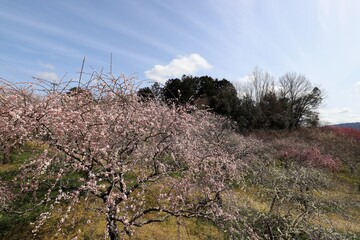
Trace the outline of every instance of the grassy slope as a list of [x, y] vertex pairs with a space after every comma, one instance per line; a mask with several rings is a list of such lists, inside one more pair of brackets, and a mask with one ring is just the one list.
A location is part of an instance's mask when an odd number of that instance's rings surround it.
[[[298, 143], [305, 143], [310, 146], [318, 148], [324, 154], [329, 154], [341, 162], [340, 170], [334, 171], [319, 168], [317, 170], [321, 180], [316, 184], [321, 185], [310, 189], [309, 195], [317, 210], [309, 220], [309, 223], [315, 226], [323, 227], [330, 231], [336, 231], [342, 233], [353, 233], [357, 236], [350, 239], [360, 239], [360, 163], [357, 157], [360, 153], [360, 143], [354, 141], [346, 136], [338, 136], [328, 129], [304, 129], [294, 133], [285, 132], [267, 133], [261, 133], [256, 136], [273, 145], [276, 140], [281, 139], [290, 142], [295, 141]], [[263, 206], [264, 202], [261, 197], [259, 197], [256, 206]], [[281, 207], [286, 208], [285, 204]]]
[[[106, 226], [105, 219], [94, 211], [93, 211], [97, 205], [95, 201], [90, 204], [91, 205], [82, 203], [76, 205], [73, 211], [69, 214], [68, 221], [61, 225], [61, 231], [57, 228], [60, 219], [59, 212], [66, 211], [66, 206], [60, 207], [54, 211], [53, 216], [44, 225], [39, 232], [36, 239], [47, 239], [51, 240], [56, 239], [72, 239], [78, 235], [78, 239], [104, 239]], [[139, 240], [142, 239], [178, 239], [178, 235], [182, 239], [223, 239], [223, 234], [217, 229], [209, 224], [209, 223], [194, 219], [181, 219], [169, 218], [166, 222], [144, 226], [140, 229], [136, 229], [135, 233], [131, 239]], [[31, 233], [32, 227], [26, 222], [22, 222], [21, 225], [16, 225], [14, 226], [6, 232], [0, 235], [0, 239], [28, 239], [33, 234]], [[0, 218], [0, 222], [5, 220]]]
[[[317, 211], [308, 218], [306, 224], [315, 228], [324, 228], [330, 231], [336, 231], [342, 234], [354, 233], [352, 239], [360, 239], [360, 193], [357, 188], [360, 183], [360, 169], [349, 170], [348, 163], [344, 163], [340, 171], [334, 172], [322, 169], [316, 170], [326, 182], [323, 186], [310, 189], [306, 196], [313, 201]], [[59, 222], [59, 212], [65, 211], [65, 205], [55, 210], [52, 217], [40, 230], [38, 239], [71, 239], [77, 235], [82, 239], [104, 239], [105, 222], [103, 217], [94, 211], [97, 205], [97, 201], [90, 201], [92, 204], [81, 202], [74, 207], [75, 211], [71, 211], [67, 222], [63, 224], [60, 231], [56, 230]], [[166, 222], [148, 225], [136, 231], [132, 239], [178, 239], [179, 235], [181, 239], [224, 239], [224, 235], [212, 225], [204, 221], [193, 219], [180, 219], [170, 218]], [[275, 163], [267, 168], [268, 176], [252, 176], [256, 178], [262, 178], [267, 180], [261, 183], [248, 183], [238, 188], [234, 194], [238, 205], [244, 209], [244, 213], [249, 221], [253, 221], [254, 227], [260, 217], [268, 216], [275, 189], [270, 189], [266, 181], [279, 181], [276, 177], [285, 170], [282, 166]], [[40, 207], [21, 215], [0, 213], [0, 239], [29, 239], [33, 227], [29, 223], [35, 220], [41, 208]], [[24, 160], [33, 154], [33, 150], [40, 146], [26, 146], [24, 152], [19, 152], [13, 156], [15, 160], [13, 164], [0, 165], [0, 177], [5, 180], [11, 180]], [[318, 133], [302, 132], [291, 136], [287, 133], [273, 136], [256, 136], [266, 142], [270, 143], [276, 139], [294, 137], [300, 141], [305, 141], [311, 144], [319, 144], [321, 138], [333, 139], [337, 136], [325, 136]], [[284, 198], [271, 213], [276, 216], [285, 216], [290, 209], [294, 214], [288, 219], [294, 220], [300, 208], [295, 202]], [[31, 206], [31, 202], [26, 203], [26, 198], [20, 202], [14, 203], [20, 210]], [[270, 185], [281, 187], [281, 181], [279, 185]]]

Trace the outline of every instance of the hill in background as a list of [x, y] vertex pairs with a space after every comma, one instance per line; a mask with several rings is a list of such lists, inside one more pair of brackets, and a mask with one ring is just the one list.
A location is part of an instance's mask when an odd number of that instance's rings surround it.
[[349, 128], [360, 129], [360, 122], [355, 122], [353, 123], [345, 123], [337, 124], [333, 125], [333, 126], [345, 128]]

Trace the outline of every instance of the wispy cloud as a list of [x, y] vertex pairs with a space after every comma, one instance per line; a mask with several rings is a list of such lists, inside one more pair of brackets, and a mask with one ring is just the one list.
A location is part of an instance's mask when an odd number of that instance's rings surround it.
[[319, 112], [325, 114], [337, 114], [348, 113], [352, 112], [351, 108], [345, 107], [343, 108], [336, 108], [324, 109], [320, 109]]
[[53, 82], [59, 82], [60, 80], [60, 79], [56, 73], [54, 72], [39, 72], [37, 73], [36, 73], [35, 77], [42, 79], [43, 79]]
[[[79, 5], [78, 7], [74, 6], [74, 3], [61, 2], [61, 5], [66, 8], [67, 11], [73, 14], [92, 25], [100, 28], [104, 30], [110, 30], [111, 33], [118, 34], [129, 37], [137, 41], [141, 41], [143, 44], [147, 44], [154, 47], [160, 51], [166, 52], [170, 54], [178, 54], [182, 52], [181, 50], [168, 43], [161, 38], [160, 39], [150, 36], [152, 35], [141, 33], [144, 31], [138, 31], [132, 27], [124, 26], [116, 20], [109, 18], [105, 12], [103, 14], [99, 13], [95, 18], [93, 15], [89, 15], [89, 9], [83, 8]], [[151, 12], [151, 9], [144, 10], [140, 4], [137, 9], [138, 14], [143, 14]], [[149, 22], [157, 19], [161, 17], [157, 14], [153, 14], [151, 19], [146, 20]], [[171, 24], [167, 21], [160, 21], [156, 23], [159, 24], [165, 25]], [[137, 6], [137, 2], [132, 2], [133, 6]], [[176, 29], [176, 26], [172, 26], [172, 28]], [[98, 12], [102, 10], [97, 9]], [[125, 49], [121, 50], [124, 51]]]
[[325, 30], [329, 30], [335, 26], [328, 23], [336, 23], [338, 28], [345, 28], [349, 27], [349, 22], [350, 25], [354, 24], [353, 17], [357, 15], [360, 5], [358, 1], [347, 1], [325, 0], [317, 0], [318, 14], [318, 20], [321, 27]]
[[184, 75], [197, 73], [198, 71], [211, 69], [213, 67], [203, 57], [198, 54], [191, 54], [191, 55], [180, 57], [174, 59], [167, 65], [156, 65], [151, 69], [145, 72], [146, 79], [147, 78], [161, 83], [165, 83], [169, 78], [173, 78], [180, 77]]
[[[1, 29], [0, 32], [7, 35], [11, 35], [13, 38], [26, 43], [40, 47], [47, 50], [51, 50], [54, 54], [70, 57], [80, 58], [84, 55], [81, 50], [76, 49], [75, 45], [80, 45], [83, 47], [87, 47], [99, 51], [107, 53], [113, 53], [148, 64], [153, 63], [155, 59], [135, 51], [131, 51], [112, 42], [107, 39], [104, 40], [101, 36], [93, 36], [89, 37], [89, 35], [69, 29], [58, 28], [51, 24], [39, 21], [35, 19], [28, 20], [26, 17], [16, 16], [2, 12], [0, 12], [0, 17], [9, 21], [15, 22], [24, 27], [40, 31], [49, 35], [57, 36], [57, 41], [49, 41], [47, 37], [38, 37], [17, 31], [8, 29]], [[64, 44], [62, 40], [70, 41], [73, 44]]]
[[55, 68], [55, 66], [53, 64], [47, 63], [40, 61], [38, 61], [39, 66], [40, 66], [47, 69], [52, 70], [56, 69]]
[[20, 42], [26, 46], [29, 51], [33, 51], [37, 52], [46, 50], [48, 52], [54, 53], [58, 55], [73, 58], [79, 59], [82, 55], [79, 51], [74, 48], [70, 46], [67, 46], [59, 42], [51, 41], [35, 35], [34, 36], [14, 30], [6, 29], [0, 29], [0, 34], [5, 34], [18, 42]]

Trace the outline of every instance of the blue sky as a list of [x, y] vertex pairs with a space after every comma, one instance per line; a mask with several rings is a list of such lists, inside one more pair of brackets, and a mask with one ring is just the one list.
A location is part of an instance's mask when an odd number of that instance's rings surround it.
[[334, 123], [360, 121], [360, 1], [354, 0], [184, 0], [91, 0], [86, 1], [60, 0], [56, 1], [40, 0], [0, 0], [0, 77], [13, 81], [23, 81], [35, 76], [55, 81], [61, 78], [77, 78], [83, 57], [86, 57], [85, 70], [90, 72], [92, 68], [108, 70], [111, 52], [113, 57], [113, 72], [134, 76], [140, 80], [152, 79], [162, 82], [171, 77], [179, 77], [184, 74], [201, 75], [205, 74], [219, 78], [225, 78], [236, 83], [246, 78], [256, 66], [267, 71], [276, 78], [287, 72], [294, 71], [305, 74], [310, 81], [326, 90], [326, 99], [320, 110], [321, 120]]

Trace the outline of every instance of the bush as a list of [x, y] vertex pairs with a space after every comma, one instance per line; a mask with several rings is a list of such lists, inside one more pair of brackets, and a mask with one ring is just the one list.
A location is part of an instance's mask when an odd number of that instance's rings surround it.
[[285, 160], [294, 160], [306, 166], [313, 167], [322, 167], [334, 171], [338, 170], [341, 165], [340, 161], [332, 157], [331, 155], [327, 154], [322, 154], [318, 148], [314, 147], [307, 148], [303, 149], [293, 148], [295, 147], [291, 147], [281, 151], [279, 154], [279, 158]]

